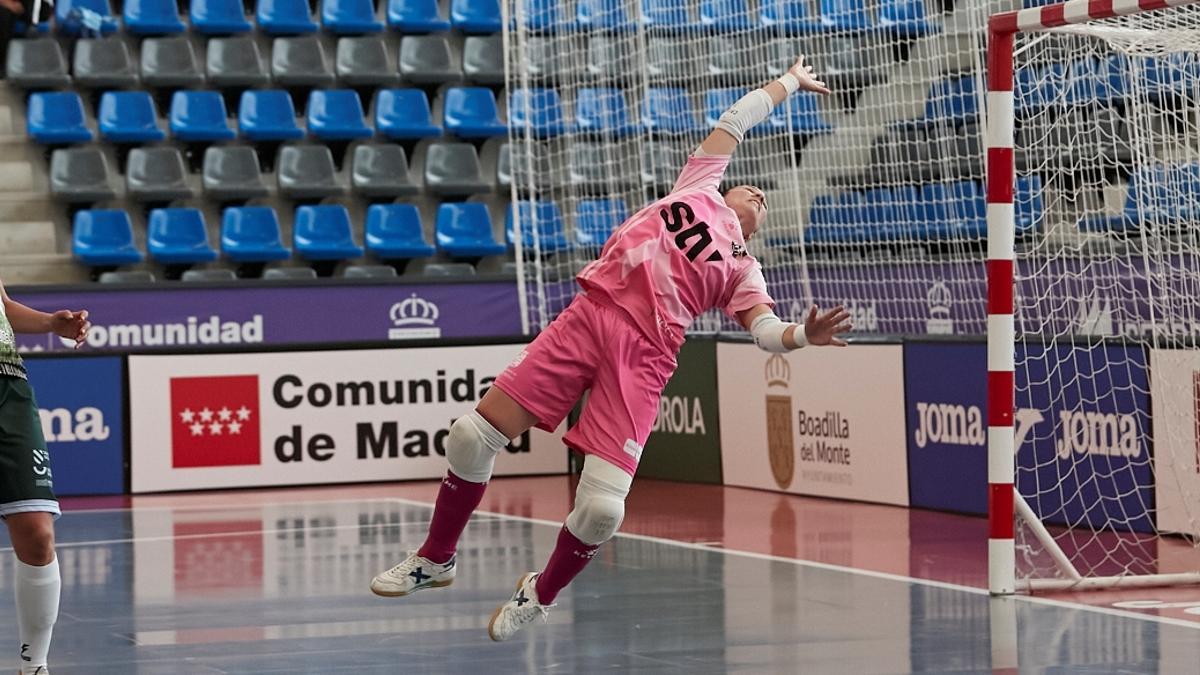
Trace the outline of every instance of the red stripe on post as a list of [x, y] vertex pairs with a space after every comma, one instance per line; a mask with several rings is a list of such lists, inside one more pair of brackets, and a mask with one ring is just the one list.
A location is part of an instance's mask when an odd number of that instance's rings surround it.
[[1014, 539], [1014, 489], [1012, 483], [989, 484], [989, 539]]
[[[1013, 54], [1014, 32], [1016, 28], [1016, 13], [1010, 13], [1006, 15], [997, 15], [992, 18], [992, 29], [989, 33], [989, 39], [987, 49], [987, 61], [988, 89], [992, 92], [1013, 91]], [[1007, 16], [1012, 16], [1012, 27], [1004, 30], [996, 29], [997, 20]]]
[[1014, 151], [1012, 147], [988, 147], [986, 154], [987, 163], [986, 174], [987, 204], [1012, 204], [1014, 200]]
[[1065, 17], [1065, 8], [1063, 4], [1047, 5], [1041, 9], [1040, 16], [1040, 22], [1042, 27], [1048, 28], [1066, 25], [1068, 23]]
[[1009, 315], [1014, 313], [1014, 265], [1013, 260], [989, 259], [986, 263], [988, 290], [988, 315]]
[[1012, 427], [1015, 404], [1015, 376], [1013, 371], [988, 371], [988, 423], [990, 427]]
[[1091, 19], [1100, 19], [1114, 16], [1112, 6], [1114, 1], [1110, 0], [1090, 0], [1088, 8], [1088, 14]]
[[1143, 10], [1150, 10], [1168, 8], [1168, 3], [1164, 0], [1139, 0], [1139, 8]]

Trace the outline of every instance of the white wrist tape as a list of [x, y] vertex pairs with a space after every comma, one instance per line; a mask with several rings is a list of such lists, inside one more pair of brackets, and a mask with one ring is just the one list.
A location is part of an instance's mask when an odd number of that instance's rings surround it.
[[796, 326], [792, 339], [797, 343], [798, 348], [807, 345], [807, 339], [804, 333], [804, 325], [784, 322], [772, 312], [767, 312], [755, 318], [750, 327], [750, 332], [757, 346], [764, 351], [775, 353], [783, 353], [790, 350], [783, 343], [784, 336], [788, 328]]
[[789, 96], [794, 93], [799, 89], [800, 83], [799, 79], [789, 71], [787, 72], [779, 78], [777, 80], [784, 88]]
[[769, 94], [762, 89], [755, 89], [744, 96], [722, 114], [717, 123], [716, 127], [724, 130], [734, 137], [739, 143], [743, 140], [746, 132], [757, 124], [766, 119], [773, 108], [773, 103]]

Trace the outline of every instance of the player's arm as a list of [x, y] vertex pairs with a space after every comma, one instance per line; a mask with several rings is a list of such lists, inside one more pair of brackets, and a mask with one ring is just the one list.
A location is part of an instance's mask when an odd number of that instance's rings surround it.
[[1, 281], [0, 284], [0, 299], [4, 304], [5, 314], [15, 333], [43, 333], [52, 332], [61, 337], [75, 340], [77, 348], [86, 340], [87, 332], [91, 325], [87, 320], [88, 314], [86, 310], [78, 311], [60, 310], [52, 314], [39, 311], [24, 305], [9, 297]]
[[841, 305], [820, 313], [818, 307], [813, 305], [804, 324], [798, 324], [782, 321], [767, 304], [759, 304], [737, 313], [738, 319], [751, 334], [757, 346], [765, 351], [778, 353], [797, 349], [810, 344], [817, 345], [847, 346], [838, 336], [851, 330], [852, 326], [848, 312]]
[[813, 75], [811, 66], [804, 66], [804, 58], [802, 55], [783, 76], [761, 88], [749, 92], [722, 114], [716, 127], [700, 145], [700, 150], [706, 155], [731, 155], [748, 130], [767, 118], [774, 107], [782, 102], [792, 93], [800, 89], [826, 94], [831, 93], [825, 84]]

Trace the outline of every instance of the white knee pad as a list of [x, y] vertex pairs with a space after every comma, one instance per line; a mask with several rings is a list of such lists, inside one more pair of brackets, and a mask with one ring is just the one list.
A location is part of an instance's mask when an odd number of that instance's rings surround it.
[[476, 411], [458, 418], [452, 425], [446, 443], [446, 457], [454, 474], [466, 481], [478, 483], [487, 483], [491, 477], [496, 456], [499, 450], [507, 445], [510, 441]]
[[620, 527], [624, 514], [624, 502], [632, 482], [632, 477], [621, 468], [594, 455], [587, 455], [577, 490], [574, 507], [566, 520], [567, 529], [584, 544], [598, 545], [610, 539]]

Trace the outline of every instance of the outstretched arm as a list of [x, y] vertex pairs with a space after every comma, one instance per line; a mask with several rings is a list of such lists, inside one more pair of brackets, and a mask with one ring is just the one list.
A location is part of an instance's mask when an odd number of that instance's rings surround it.
[[771, 352], [784, 352], [800, 348], [809, 344], [818, 345], [846, 346], [846, 342], [836, 336], [850, 331], [852, 327], [848, 313], [841, 305], [820, 313], [818, 307], [813, 305], [804, 324], [785, 323], [765, 304], [759, 304], [738, 313], [738, 317], [743, 326], [750, 332], [759, 348]]
[[748, 130], [766, 118], [774, 107], [783, 101], [792, 93], [800, 89], [826, 94], [831, 93], [825, 84], [813, 75], [811, 66], [804, 66], [804, 57], [800, 56], [787, 73], [763, 87], [748, 93], [722, 114], [717, 126], [700, 145], [700, 150], [707, 155], [730, 155], [741, 141]]
[[44, 333], [51, 332], [62, 337], [76, 340], [76, 347], [81, 346], [86, 339], [87, 333], [91, 325], [87, 320], [88, 314], [86, 310], [80, 311], [60, 310], [52, 314], [39, 311], [19, 303], [7, 295], [2, 283], [0, 283], [0, 299], [3, 303], [5, 314], [15, 333]]

